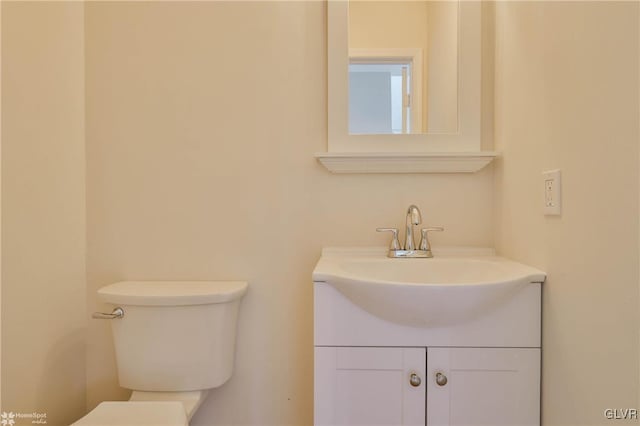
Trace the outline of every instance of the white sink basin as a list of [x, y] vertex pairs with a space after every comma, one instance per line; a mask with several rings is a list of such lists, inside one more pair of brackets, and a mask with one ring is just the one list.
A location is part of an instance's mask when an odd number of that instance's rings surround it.
[[386, 249], [338, 249], [326, 248], [313, 273], [313, 281], [324, 282], [334, 287], [355, 304], [375, 316], [396, 323], [418, 327], [429, 327], [460, 324], [490, 311], [531, 283], [543, 283], [546, 277], [545, 273], [534, 268], [499, 257], [493, 256], [491, 250], [448, 250], [435, 251], [435, 257], [430, 259], [393, 259], [386, 257]]

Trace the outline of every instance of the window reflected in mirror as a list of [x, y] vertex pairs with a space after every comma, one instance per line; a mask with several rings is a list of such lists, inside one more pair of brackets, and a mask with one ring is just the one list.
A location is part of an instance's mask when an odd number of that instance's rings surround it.
[[350, 116], [349, 129], [350, 133], [411, 133], [412, 124], [411, 115], [411, 74], [412, 62], [405, 60], [383, 62], [377, 61], [373, 57], [371, 61], [355, 62], [350, 62], [349, 69], [349, 95], [350, 99], [349, 112]]

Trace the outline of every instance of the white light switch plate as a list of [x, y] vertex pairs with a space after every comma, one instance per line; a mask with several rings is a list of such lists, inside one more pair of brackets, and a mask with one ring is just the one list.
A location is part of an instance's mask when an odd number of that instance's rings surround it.
[[544, 196], [543, 200], [544, 204], [544, 215], [561, 215], [561, 202], [562, 198], [561, 183], [561, 172], [559, 168], [554, 170], [546, 171], [542, 173], [543, 179], [543, 192]]

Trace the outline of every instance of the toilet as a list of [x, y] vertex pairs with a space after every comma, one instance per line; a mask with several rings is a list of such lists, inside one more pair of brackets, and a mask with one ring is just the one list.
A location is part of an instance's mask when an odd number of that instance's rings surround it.
[[110, 320], [112, 327], [118, 373], [119, 385], [133, 391], [129, 401], [108, 401], [100, 403], [96, 408], [73, 424], [79, 426], [114, 426], [123, 425], [186, 426], [205, 398], [209, 390], [223, 385], [231, 376], [233, 371], [238, 311], [241, 299], [247, 290], [248, 284], [242, 281], [122, 281], [102, 288], [97, 292], [101, 300], [114, 306], [113, 313], [95, 313], [92, 317]]

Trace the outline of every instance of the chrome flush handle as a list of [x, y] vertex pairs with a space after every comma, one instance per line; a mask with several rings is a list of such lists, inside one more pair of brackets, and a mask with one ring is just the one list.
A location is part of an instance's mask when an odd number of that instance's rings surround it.
[[121, 307], [117, 307], [109, 314], [110, 313], [95, 312], [92, 314], [92, 318], [97, 319], [121, 319], [124, 315], [124, 311]]

